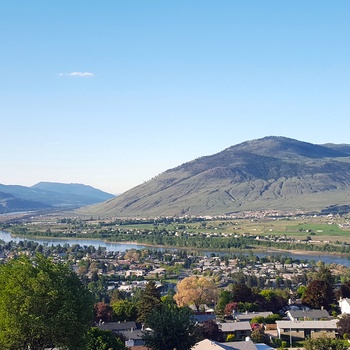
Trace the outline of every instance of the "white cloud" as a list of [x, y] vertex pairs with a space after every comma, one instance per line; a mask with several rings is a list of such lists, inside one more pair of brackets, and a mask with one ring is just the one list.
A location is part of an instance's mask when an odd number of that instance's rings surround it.
[[94, 73], [90, 72], [71, 72], [69, 73], [59, 73], [59, 76], [63, 76], [80, 77], [93, 77], [94, 75]]

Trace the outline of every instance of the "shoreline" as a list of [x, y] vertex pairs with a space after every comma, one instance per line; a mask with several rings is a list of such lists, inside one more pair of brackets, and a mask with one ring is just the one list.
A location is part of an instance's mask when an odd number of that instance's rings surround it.
[[57, 240], [68, 241], [72, 240], [81, 241], [85, 240], [98, 241], [104, 242], [106, 244], [117, 244], [134, 245], [138, 245], [148, 247], [158, 248], [165, 249], [169, 248], [170, 249], [200, 251], [208, 251], [224, 253], [233, 253], [244, 252], [245, 254], [250, 253], [262, 253], [266, 254], [271, 253], [290, 253], [296, 255], [308, 255], [317, 257], [318, 256], [326, 256], [330, 257], [332, 256], [345, 257], [343, 258], [349, 257], [350, 260], [350, 254], [346, 253], [332, 252], [312, 251], [308, 250], [295, 250], [272, 248], [267, 248], [265, 249], [261, 247], [256, 249], [257, 248], [243, 249], [215, 249], [205, 248], [185, 247], [171, 246], [159, 245], [155, 245], [147, 243], [142, 243], [131, 241], [110, 241], [106, 239], [100, 238], [88, 238], [66, 237], [35, 236], [28, 236], [14, 235], [8, 231], [3, 231], [11, 236], [11, 237], [20, 239], [22, 238], [26, 240]]

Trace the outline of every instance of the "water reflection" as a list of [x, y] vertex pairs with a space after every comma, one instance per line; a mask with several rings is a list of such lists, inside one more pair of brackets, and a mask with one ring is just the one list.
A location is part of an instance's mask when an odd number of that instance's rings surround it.
[[[89, 239], [45, 238], [38, 239], [27, 239], [44, 245], [54, 246], [67, 244], [71, 245], [78, 244], [82, 246], [93, 246], [97, 249], [99, 246], [106, 249], [108, 251], [116, 251], [123, 252], [129, 249], [144, 249], [150, 247], [140, 244], [130, 243], [112, 243], [97, 239]], [[332, 255], [313, 253], [315, 254], [305, 253], [284, 252], [270, 251], [255, 253], [253, 254], [259, 257], [274, 256], [282, 256], [291, 257], [295, 259], [312, 261], [310, 260], [318, 261], [322, 261], [328, 264], [335, 263], [350, 267], [350, 255]], [[10, 232], [0, 231], [0, 240], [7, 242], [11, 241], [18, 242], [26, 239], [17, 237], [11, 237]], [[175, 248], [153, 247], [151, 248], [162, 250], [178, 250]], [[202, 251], [203, 256], [218, 252], [210, 251]], [[219, 255], [224, 255], [226, 254], [220, 251]], [[243, 255], [249, 254], [247, 253]]]

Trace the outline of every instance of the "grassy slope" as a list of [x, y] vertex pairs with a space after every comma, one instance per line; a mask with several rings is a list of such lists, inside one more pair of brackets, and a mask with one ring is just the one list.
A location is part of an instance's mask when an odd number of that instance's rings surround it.
[[198, 215], [219, 215], [248, 210], [272, 209], [291, 210], [320, 210], [329, 206], [350, 205], [350, 157], [345, 152], [290, 139], [270, 137], [233, 146], [215, 155], [200, 158], [164, 172], [153, 179], [130, 190], [118, 197], [100, 205], [88, 208], [85, 212], [94, 215], [119, 216]]

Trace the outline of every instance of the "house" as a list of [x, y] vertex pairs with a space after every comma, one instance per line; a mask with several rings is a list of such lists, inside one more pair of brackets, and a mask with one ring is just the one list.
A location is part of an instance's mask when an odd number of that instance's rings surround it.
[[125, 345], [128, 347], [136, 346], [140, 346], [145, 344], [144, 340], [142, 339], [143, 335], [143, 331], [139, 329], [135, 330], [131, 329], [133, 330], [125, 331], [120, 331], [119, 334], [120, 334], [124, 337], [125, 341]]
[[119, 333], [122, 331], [127, 331], [136, 330], [141, 328], [139, 324], [133, 321], [128, 321], [130, 322], [104, 322], [96, 323], [96, 327], [100, 328], [102, 330], [112, 331], [114, 333]]
[[218, 325], [221, 330], [225, 336], [225, 337], [230, 334], [233, 334], [235, 340], [243, 340], [247, 338], [245, 337], [250, 337], [252, 331], [250, 323], [247, 321], [242, 321], [240, 322], [234, 322], [218, 323]]
[[192, 319], [196, 322], [200, 324], [211, 320], [215, 321], [216, 317], [214, 314], [193, 314]]
[[166, 269], [164, 268], [155, 268], [155, 269], [149, 272], [148, 274], [149, 276], [164, 277], [166, 273]]
[[338, 302], [342, 314], [350, 314], [350, 299], [348, 298], [341, 298]]
[[129, 270], [125, 271], [125, 277], [134, 276], [138, 276], [136, 277], [143, 276], [145, 275], [145, 271], [140, 269], [136, 269], [138, 270]]
[[162, 285], [158, 286], [157, 285], [157, 289], [161, 295], [162, 296], [166, 296], [170, 291], [174, 291], [176, 287], [176, 284], [172, 283], [163, 283]]
[[258, 317], [262, 317], [266, 318], [268, 316], [272, 315], [273, 313], [269, 311], [270, 312], [252, 312], [236, 313], [233, 315], [236, 320], [239, 321], [249, 321], [249, 322], [254, 318]]
[[301, 339], [305, 339], [306, 337], [313, 338], [317, 338], [326, 332], [328, 337], [335, 338], [337, 333], [337, 320], [333, 319], [334, 320], [330, 320], [304, 321], [298, 321], [294, 322], [289, 320], [290, 321], [276, 321], [278, 338], [279, 336], [280, 340], [282, 336], [287, 337]]
[[195, 344], [191, 349], [192, 350], [255, 350], [259, 349], [257, 347], [250, 339], [245, 341], [230, 342], [222, 343], [214, 341], [207, 339], [205, 339]]
[[192, 313], [199, 314], [213, 315], [215, 314], [215, 310], [207, 305], [205, 304], [201, 304], [199, 307], [199, 312], [197, 311], [197, 307], [193, 304], [192, 304], [188, 307], [194, 312]]
[[314, 320], [314, 321], [324, 319], [330, 319], [330, 317], [329, 313], [325, 310], [288, 310], [286, 313], [287, 316], [291, 321]]

